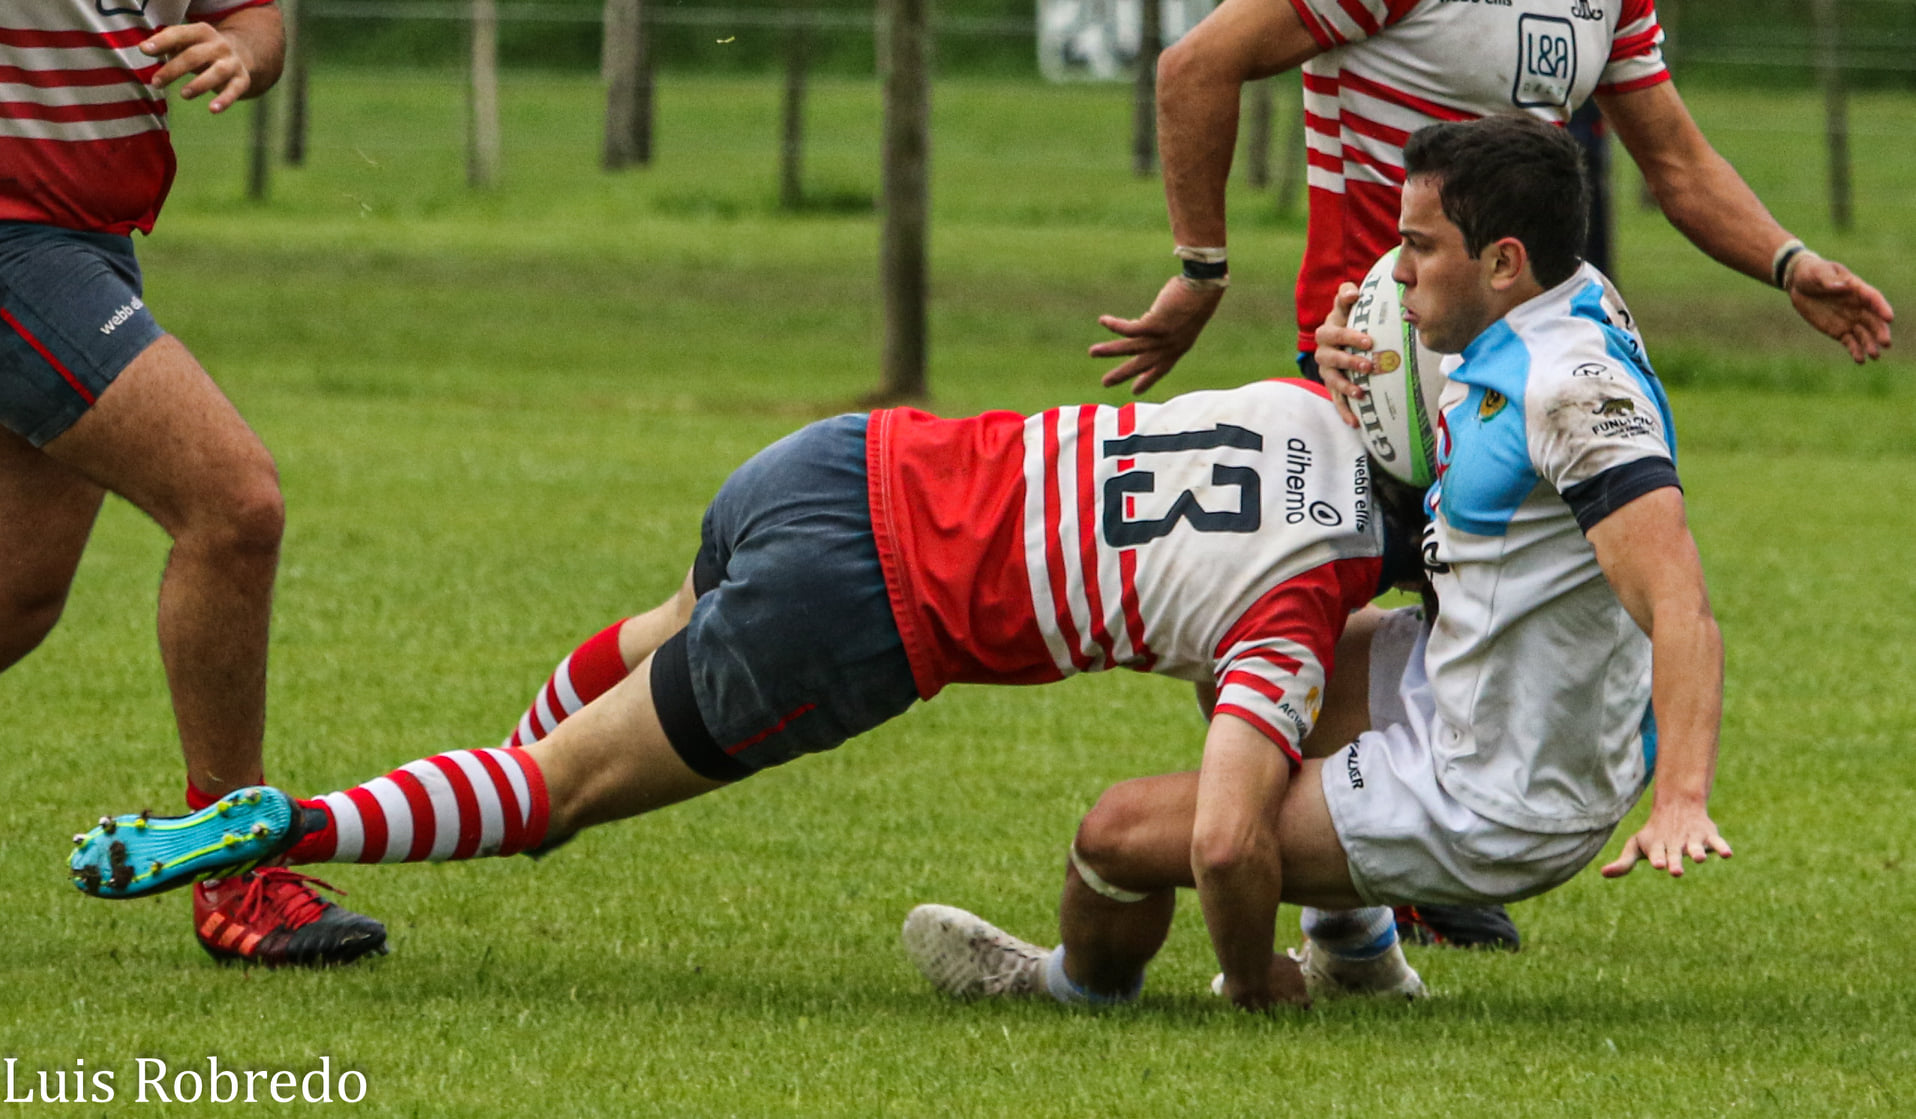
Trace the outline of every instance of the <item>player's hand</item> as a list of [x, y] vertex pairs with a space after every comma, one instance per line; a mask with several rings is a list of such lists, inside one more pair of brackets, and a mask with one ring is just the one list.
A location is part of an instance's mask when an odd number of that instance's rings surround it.
[[1366, 396], [1368, 391], [1351, 381], [1349, 374], [1354, 373], [1367, 376], [1374, 371], [1374, 363], [1366, 353], [1353, 353], [1349, 350], [1369, 351], [1374, 344], [1370, 335], [1347, 327], [1349, 311], [1358, 298], [1359, 286], [1348, 282], [1339, 286], [1331, 313], [1315, 333], [1317, 348], [1314, 355], [1319, 375], [1330, 392], [1333, 402], [1346, 425], [1356, 429], [1360, 422], [1348, 401]]
[[1270, 971], [1257, 983], [1234, 982], [1221, 973], [1216, 975], [1211, 984], [1212, 993], [1229, 999], [1235, 1006], [1250, 1011], [1262, 1011], [1278, 1006], [1293, 1006], [1310, 1007], [1311, 1001], [1299, 965], [1284, 953], [1273, 953]]
[[1679, 807], [1654, 806], [1643, 828], [1629, 838], [1617, 859], [1601, 868], [1603, 877], [1614, 878], [1628, 874], [1638, 861], [1645, 860], [1655, 869], [1667, 872], [1672, 877], [1682, 877], [1684, 857], [1699, 866], [1713, 853], [1727, 860], [1733, 852], [1701, 805], [1686, 805]]
[[1843, 344], [1856, 364], [1880, 357], [1881, 351], [1891, 345], [1890, 325], [1894, 312], [1886, 298], [1840, 263], [1805, 253], [1791, 269], [1788, 295], [1799, 314], [1814, 327]]
[[1111, 388], [1133, 379], [1132, 393], [1142, 394], [1169, 372], [1194, 343], [1222, 300], [1224, 288], [1195, 289], [1180, 276], [1174, 276], [1159, 292], [1152, 306], [1141, 319], [1129, 320], [1110, 315], [1101, 316], [1098, 321], [1106, 329], [1119, 335], [1121, 339], [1093, 344], [1087, 352], [1094, 358], [1124, 357], [1128, 359], [1103, 375], [1101, 384]]
[[252, 78], [249, 66], [232, 39], [208, 23], [190, 23], [166, 28], [139, 44], [139, 49], [148, 56], [165, 60], [149, 80], [151, 88], [162, 89], [188, 73], [196, 76], [180, 90], [181, 97], [190, 100], [210, 91], [215, 94], [209, 105], [210, 112], [220, 113], [251, 89]]

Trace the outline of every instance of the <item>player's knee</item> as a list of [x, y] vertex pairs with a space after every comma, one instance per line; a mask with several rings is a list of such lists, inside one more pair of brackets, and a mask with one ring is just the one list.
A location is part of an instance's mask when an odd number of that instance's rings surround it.
[[1107, 790], [1081, 823], [1074, 841], [1078, 859], [1099, 875], [1108, 878], [1114, 875], [1123, 876], [1124, 869], [1138, 857], [1140, 847], [1149, 833], [1150, 807], [1127, 782]]
[[278, 554], [285, 528], [285, 507], [276, 472], [268, 460], [263, 466], [254, 466], [225, 485], [205, 515], [195, 519], [193, 531], [208, 550], [232, 557], [272, 557]]

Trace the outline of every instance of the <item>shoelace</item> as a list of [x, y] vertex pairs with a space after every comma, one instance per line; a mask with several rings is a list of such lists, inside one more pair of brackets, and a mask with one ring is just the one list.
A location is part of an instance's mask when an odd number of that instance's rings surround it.
[[321, 887], [342, 897], [347, 896], [344, 891], [320, 879], [283, 868], [265, 868], [253, 872], [234, 915], [240, 923], [250, 925], [274, 912], [280, 916], [282, 926], [289, 930], [300, 928], [318, 919], [329, 903], [318, 894], [314, 887]]

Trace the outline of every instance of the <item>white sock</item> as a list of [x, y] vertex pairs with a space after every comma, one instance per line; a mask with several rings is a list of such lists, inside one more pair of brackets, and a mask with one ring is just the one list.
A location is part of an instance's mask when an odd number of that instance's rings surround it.
[[1103, 995], [1087, 990], [1071, 980], [1064, 969], [1065, 947], [1061, 944], [1046, 956], [1042, 966], [1043, 984], [1046, 991], [1059, 1002], [1071, 1005], [1112, 1005], [1131, 1001], [1137, 998], [1143, 985], [1144, 977], [1142, 970], [1129, 991], [1119, 995]]
[[1301, 923], [1303, 933], [1325, 951], [1337, 958], [1356, 961], [1375, 959], [1389, 950], [1397, 941], [1394, 912], [1390, 907], [1377, 906], [1358, 909], [1338, 910], [1303, 907]]

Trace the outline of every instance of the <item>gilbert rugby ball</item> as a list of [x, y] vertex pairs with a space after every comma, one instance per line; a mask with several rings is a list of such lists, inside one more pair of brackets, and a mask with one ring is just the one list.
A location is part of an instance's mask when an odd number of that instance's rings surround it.
[[1352, 382], [1368, 391], [1364, 398], [1349, 401], [1357, 415], [1370, 453], [1393, 477], [1418, 487], [1427, 487], [1435, 480], [1437, 407], [1446, 382], [1440, 370], [1441, 356], [1422, 345], [1414, 328], [1402, 319], [1402, 288], [1390, 277], [1399, 252], [1394, 247], [1374, 264], [1361, 283], [1358, 299], [1351, 309], [1347, 325], [1372, 337], [1373, 373], [1351, 375]]

